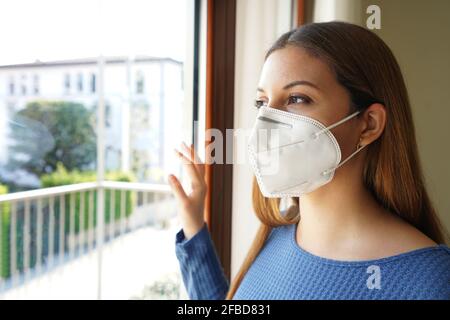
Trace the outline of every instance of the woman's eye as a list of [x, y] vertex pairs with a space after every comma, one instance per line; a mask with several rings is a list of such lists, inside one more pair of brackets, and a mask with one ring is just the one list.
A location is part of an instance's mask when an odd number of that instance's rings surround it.
[[[308, 104], [312, 102], [313, 101], [309, 98], [305, 96], [295, 95], [288, 97], [288, 105], [293, 104], [297, 104], [301, 103]], [[267, 101], [259, 99], [255, 99], [254, 103], [254, 107], [259, 108], [263, 106], [267, 106]]]
[[266, 105], [266, 101], [262, 100], [260, 100], [256, 99], [254, 103], [254, 106], [257, 108], [259, 108], [265, 105]]
[[295, 95], [297, 96], [290, 96], [289, 99], [289, 104], [294, 104], [303, 103], [307, 104], [311, 102], [311, 101], [312, 100], [305, 96], [301, 96]]

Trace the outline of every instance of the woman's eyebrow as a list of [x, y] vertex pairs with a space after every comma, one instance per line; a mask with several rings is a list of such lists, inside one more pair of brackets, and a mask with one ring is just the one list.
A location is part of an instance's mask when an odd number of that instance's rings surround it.
[[[284, 86], [283, 89], [286, 90], [292, 87], [300, 85], [306, 85], [314, 88], [318, 90], [320, 90], [316, 85], [308, 81], [304, 80], [296, 80], [298, 81], [294, 81]], [[258, 86], [257, 91], [264, 92], [266, 91]]]

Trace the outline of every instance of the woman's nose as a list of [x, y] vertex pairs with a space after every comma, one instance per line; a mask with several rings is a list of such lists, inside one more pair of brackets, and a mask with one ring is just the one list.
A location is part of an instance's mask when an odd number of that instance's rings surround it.
[[278, 100], [272, 99], [271, 101], [270, 99], [267, 105], [267, 106], [272, 108], [281, 110], [286, 111], [286, 107], [284, 103], [279, 99]]

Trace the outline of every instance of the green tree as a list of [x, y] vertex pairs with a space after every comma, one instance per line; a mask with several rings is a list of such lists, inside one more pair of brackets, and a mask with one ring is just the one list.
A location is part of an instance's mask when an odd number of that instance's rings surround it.
[[16, 114], [11, 126], [13, 145], [11, 146], [8, 167], [12, 169], [23, 169], [38, 176], [56, 171], [57, 163], [61, 162], [68, 171], [76, 169], [82, 170], [92, 169], [96, 156], [96, 136], [93, 127], [93, 113], [80, 103], [57, 101], [35, 101], [27, 104], [25, 108]]

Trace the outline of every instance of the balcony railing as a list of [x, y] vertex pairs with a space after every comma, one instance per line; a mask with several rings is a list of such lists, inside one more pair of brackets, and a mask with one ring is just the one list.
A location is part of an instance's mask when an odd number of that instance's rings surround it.
[[154, 226], [164, 227], [174, 215], [173, 198], [167, 185], [104, 181], [85, 183], [0, 195], [0, 297], [9, 291], [26, 284], [31, 280], [87, 254], [94, 253], [97, 271], [97, 298], [101, 298], [102, 286], [102, 247], [143, 227]]

